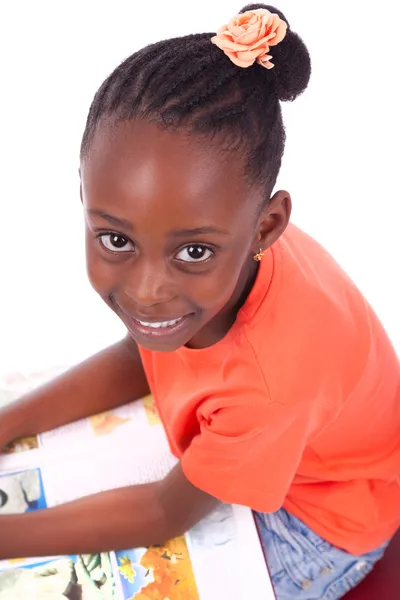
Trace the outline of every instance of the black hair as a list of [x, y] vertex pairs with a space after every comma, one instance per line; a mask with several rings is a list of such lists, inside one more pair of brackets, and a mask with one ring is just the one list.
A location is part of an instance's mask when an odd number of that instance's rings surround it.
[[299, 36], [291, 30], [288, 21], [280, 11], [271, 6], [260, 4], [249, 4], [241, 12], [263, 8], [279, 15], [289, 26], [284, 40], [269, 50], [273, 56], [274, 69], [267, 69], [257, 64], [247, 68], [238, 67], [217, 47], [210, 40], [214, 33], [197, 34], [164, 40], [146, 47], [133, 54], [118, 66], [104, 82], [96, 93], [89, 112], [81, 146], [81, 160], [87, 153], [98, 125], [104, 118], [118, 121], [142, 118], [158, 123], [162, 128], [184, 128], [188, 131], [213, 137], [220, 136], [227, 140], [230, 148], [241, 151], [245, 157], [245, 172], [252, 182], [262, 183], [267, 194], [271, 192], [279, 172], [285, 141], [285, 133], [279, 101], [293, 101], [307, 86], [311, 71], [310, 57], [307, 48]]

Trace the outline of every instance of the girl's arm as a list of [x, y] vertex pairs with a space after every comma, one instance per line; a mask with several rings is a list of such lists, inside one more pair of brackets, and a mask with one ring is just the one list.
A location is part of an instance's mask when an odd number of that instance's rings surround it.
[[13, 403], [0, 410], [0, 448], [14, 439], [43, 432], [90, 415], [114, 408], [131, 400], [142, 397], [150, 392], [136, 343], [128, 336], [121, 341], [97, 354], [45, 385], [29, 393]]
[[185, 532], [217, 506], [218, 501], [192, 485], [185, 477], [179, 463], [164, 480], [158, 483], [130, 487], [104, 492], [52, 508], [19, 515], [0, 516], [0, 560], [22, 557], [96, 553], [101, 551], [118, 550], [142, 547], [164, 542]]

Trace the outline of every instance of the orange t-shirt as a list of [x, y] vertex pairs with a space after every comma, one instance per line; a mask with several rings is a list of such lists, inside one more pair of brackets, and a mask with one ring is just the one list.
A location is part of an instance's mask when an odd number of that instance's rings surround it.
[[400, 525], [400, 372], [398, 359], [380, 322], [355, 286], [326, 251], [292, 224], [281, 239], [265, 254], [254, 286], [235, 323], [224, 339], [209, 348], [195, 350], [185, 347], [170, 353], [152, 352], [140, 349], [144, 367], [174, 454], [181, 459], [184, 473], [193, 484], [224, 502], [246, 505], [257, 511], [274, 512], [282, 506], [331, 543], [354, 554], [370, 551], [388, 539]]

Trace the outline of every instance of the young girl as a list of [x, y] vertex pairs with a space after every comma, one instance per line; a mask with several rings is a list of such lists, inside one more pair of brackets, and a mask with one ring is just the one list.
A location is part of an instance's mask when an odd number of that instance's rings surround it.
[[142, 49], [123, 62], [100, 87], [91, 106], [81, 147], [81, 194], [86, 220], [87, 261], [90, 283], [126, 326], [128, 337], [0, 412], [0, 446], [17, 437], [32, 434], [117, 406], [151, 392], [155, 398], [172, 448], [180, 464], [161, 482], [102, 493], [44, 511], [0, 517], [0, 557], [83, 553], [153, 544], [175, 536], [190, 528], [221, 501], [246, 505], [255, 511], [278, 599], [339, 599], [371, 570], [400, 524], [400, 423], [399, 364], [387, 336], [371, 308], [333, 259], [313, 240], [289, 222], [291, 207], [289, 192], [273, 190], [280, 167], [285, 138], [279, 101], [293, 100], [306, 88], [311, 71], [307, 48], [278, 10], [258, 4], [246, 7], [216, 34], [200, 34], [166, 40]]

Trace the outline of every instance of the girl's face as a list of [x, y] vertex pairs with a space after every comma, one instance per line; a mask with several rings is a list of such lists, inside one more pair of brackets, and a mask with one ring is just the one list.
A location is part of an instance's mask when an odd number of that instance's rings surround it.
[[[243, 164], [229, 152], [222, 152], [212, 145], [195, 141], [182, 133], [161, 130], [154, 125], [138, 120], [98, 128], [88, 155], [81, 166], [82, 199], [85, 211], [88, 276], [93, 287], [122, 320], [133, 338], [144, 348], [159, 351], [172, 351], [184, 345], [199, 348], [213, 344], [225, 334], [234, 321], [237, 310], [254, 281], [256, 270], [252, 255], [267, 244], [265, 221], [259, 217], [260, 197], [250, 190], [243, 176]], [[277, 238], [276, 223], [271, 221], [267, 234], [272, 238]]]

